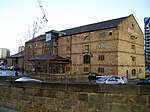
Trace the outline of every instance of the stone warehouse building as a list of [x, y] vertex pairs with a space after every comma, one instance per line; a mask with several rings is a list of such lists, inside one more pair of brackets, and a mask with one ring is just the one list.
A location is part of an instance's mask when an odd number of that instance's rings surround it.
[[56, 71], [59, 73], [70, 74], [84, 74], [88, 72], [94, 72], [100, 75], [114, 75], [127, 76], [130, 78], [145, 78], [145, 71], [144, 48], [144, 39], [143, 34], [138, 24], [133, 15], [128, 15], [130, 16], [110, 20], [101, 22], [64, 30], [59, 32], [53, 30], [45, 33], [47, 35], [40, 36], [31, 40], [26, 42], [25, 51], [26, 69], [31, 70], [34, 61], [38, 65], [42, 72], [50, 73]]

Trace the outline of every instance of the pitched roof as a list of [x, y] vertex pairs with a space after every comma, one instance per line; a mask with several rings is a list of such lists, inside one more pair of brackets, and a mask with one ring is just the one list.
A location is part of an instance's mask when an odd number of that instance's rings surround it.
[[[60, 31], [56, 31], [59, 32], [64, 33], [64, 37], [65, 36], [76, 34], [87, 32], [100, 30], [105, 29], [117, 27], [122, 21], [128, 17], [127, 15], [126, 17], [116, 18], [118, 19], [113, 19], [101, 22], [90, 24], [78, 27], [73, 28]], [[40, 35], [36, 37], [26, 42], [26, 43], [31, 42], [35, 41], [33, 42], [39, 41], [46, 40], [46, 35]], [[52, 31], [48, 31], [47, 33], [50, 32], [55, 32], [53, 31], [57, 32], [54, 30], [50, 30]]]
[[66, 33], [64, 36], [75, 34], [83, 33], [86, 32], [99, 30], [111, 28], [117, 27], [119, 23], [121, 23], [124, 19], [128, 17], [129, 16], [125, 17], [109, 20], [105, 21], [92, 24], [82, 26], [74, 28], [64, 30], [60, 31]]
[[20, 52], [10, 56], [9, 58], [19, 58], [24, 57], [25, 53], [26, 52], [22, 51]]
[[39, 41], [44, 40], [46, 39], [46, 35], [40, 35], [36, 37], [31, 39], [32, 40], [30, 40], [25, 43], [31, 42], [35, 42]]

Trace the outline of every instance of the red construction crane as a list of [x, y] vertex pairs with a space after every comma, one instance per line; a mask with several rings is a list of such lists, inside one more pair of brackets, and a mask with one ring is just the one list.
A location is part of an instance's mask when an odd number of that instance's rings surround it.
[[41, 9], [43, 16], [44, 22], [46, 22], [47, 24], [48, 20], [46, 17], [45, 13], [41, 0], [38, 0], [39, 4], [39, 6]]

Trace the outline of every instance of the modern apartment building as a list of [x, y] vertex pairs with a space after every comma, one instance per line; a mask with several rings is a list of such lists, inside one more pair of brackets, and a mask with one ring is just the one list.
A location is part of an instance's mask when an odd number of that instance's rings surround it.
[[55, 71], [66, 74], [84, 74], [90, 72], [94, 72], [100, 75], [114, 75], [127, 76], [130, 78], [145, 78], [145, 70], [144, 47], [144, 40], [143, 33], [133, 15], [128, 16], [124, 17], [91, 24], [78, 27], [60, 31], [59, 32], [54, 30], [52, 31], [46, 32], [46, 35], [38, 37], [27, 42], [25, 46], [25, 53], [26, 67], [31, 70], [31, 63], [35, 62], [41, 66], [40, 69], [43, 67], [44, 70], [41, 70], [43, 72], [48, 72]]
[[145, 19], [144, 17], [144, 32], [145, 46], [145, 56], [146, 66], [149, 71], [150, 71], [150, 17], [146, 17]]

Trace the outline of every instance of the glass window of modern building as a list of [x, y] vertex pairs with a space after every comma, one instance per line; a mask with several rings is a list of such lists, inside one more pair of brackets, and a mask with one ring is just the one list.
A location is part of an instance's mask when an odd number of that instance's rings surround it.
[[145, 17], [144, 20], [144, 37], [145, 43], [144, 48], [145, 46], [144, 50], [145, 48], [145, 54], [146, 68], [148, 68], [150, 71], [150, 17]]

